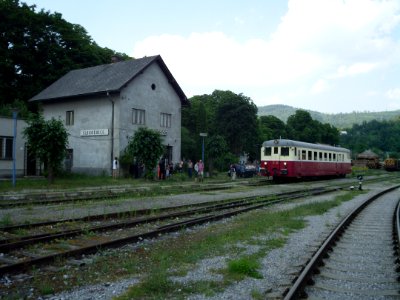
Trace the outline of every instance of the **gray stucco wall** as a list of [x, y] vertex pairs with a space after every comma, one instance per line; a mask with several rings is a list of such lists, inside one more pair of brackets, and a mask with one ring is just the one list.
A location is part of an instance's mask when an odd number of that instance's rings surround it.
[[[67, 101], [55, 103], [43, 104], [44, 109], [43, 113], [46, 119], [50, 119], [53, 117], [57, 119], [61, 119], [65, 125], [67, 111], [74, 111], [74, 124], [70, 126], [66, 125], [65, 126], [69, 134], [69, 143], [68, 148], [73, 150], [73, 155], [72, 172], [94, 174], [99, 175], [103, 173], [109, 175], [111, 167], [111, 135], [112, 103], [109, 98], [103, 97], [98, 97], [89, 99], [79, 99], [72, 101]], [[93, 130], [96, 129], [108, 129], [108, 135], [100, 136], [81, 136], [81, 130]]]
[[[119, 109], [120, 130], [119, 134], [120, 146], [120, 150], [124, 149], [127, 144], [127, 136], [132, 136], [137, 129], [142, 125], [138, 125], [132, 124], [132, 108], [145, 110], [146, 118], [146, 127], [163, 132], [163, 142], [165, 146], [169, 145], [173, 147], [172, 161], [175, 163], [179, 162], [181, 151], [181, 103], [180, 99], [157, 64], [152, 64], [138, 77], [127, 87], [122, 91], [118, 111]], [[171, 128], [161, 127], [160, 123], [161, 113], [171, 114]], [[151, 89], [153, 84], [156, 89]]]
[[[23, 136], [23, 131], [27, 125], [25, 121], [21, 119], [17, 119], [16, 150], [16, 176], [21, 176], [25, 175], [25, 140]], [[14, 121], [12, 118], [0, 117], [0, 136], [5, 137], [9, 137], [13, 138], [14, 132]], [[0, 159], [0, 177], [12, 177], [13, 163], [13, 159]]]

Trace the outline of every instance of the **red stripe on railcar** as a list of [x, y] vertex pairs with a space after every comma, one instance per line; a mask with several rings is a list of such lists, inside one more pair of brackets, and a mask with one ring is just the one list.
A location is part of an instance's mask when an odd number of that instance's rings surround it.
[[330, 176], [343, 175], [351, 173], [351, 164], [342, 162], [332, 162], [298, 161], [262, 161], [261, 164], [262, 173], [264, 176], [285, 177], [296, 177], [294, 178], [302, 177], [325, 176]]

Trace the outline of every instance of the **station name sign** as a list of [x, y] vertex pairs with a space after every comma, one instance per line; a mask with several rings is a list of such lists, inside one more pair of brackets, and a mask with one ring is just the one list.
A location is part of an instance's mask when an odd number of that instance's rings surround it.
[[168, 132], [167, 130], [159, 130], [161, 129], [157, 130], [160, 134], [161, 136], [165, 136], [169, 133]]
[[80, 136], [107, 136], [109, 133], [109, 129], [85, 129], [80, 131]]

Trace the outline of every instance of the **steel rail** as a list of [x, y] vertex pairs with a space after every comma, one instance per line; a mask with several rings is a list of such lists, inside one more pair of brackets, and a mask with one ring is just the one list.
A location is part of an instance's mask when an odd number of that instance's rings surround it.
[[[250, 203], [247, 207], [238, 209], [224, 213], [218, 214], [213, 214], [189, 220], [182, 222], [178, 222], [163, 226], [160, 227], [156, 230], [149, 231], [149, 232], [122, 238], [76, 249], [70, 250], [28, 260], [6, 265], [0, 267], [0, 276], [9, 273], [14, 273], [26, 269], [32, 266], [36, 266], [51, 262], [58, 258], [75, 257], [84, 254], [91, 254], [96, 252], [101, 249], [119, 247], [126, 244], [142, 241], [143, 239], [157, 237], [165, 233], [180, 230], [184, 228], [222, 219], [255, 209], [281, 202], [289, 198], [287, 195], [280, 200], [267, 200], [259, 202]], [[322, 190], [320, 189], [314, 193], [317, 194], [326, 193], [336, 191], [337, 189]], [[297, 195], [291, 195], [295, 198], [303, 197], [310, 194], [310, 192], [304, 193], [304, 192]]]
[[[259, 203], [268, 203], [266, 202], [277, 203], [267, 198], [265, 199], [259, 199], [253, 196], [252, 198], [233, 201], [231, 202], [204, 207], [175, 213], [143, 218], [112, 224], [93, 226], [88, 228], [67, 230], [45, 234], [40, 234], [26, 237], [5, 239], [1, 245], [0, 243], [0, 252], [7, 253], [12, 250], [37, 243], [41, 243], [63, 238], [68, 238], [89, 232], [98, 232], [123, 228], [129, 228], [141, 224], [154, 222], [179, 217], [184, 217], [190, 215], [209, 212], [218, 210], [231, 209], [241, 206], [251, 205], [256, 202]], [[330, 192], [334, 190], [325, 190], [317, 189], [312, 192], [313, 195], [324, 192]], [[295, 197], [302, 197], [305, 195], [304, 191], [300, 191]], [[291, 196], [286, 195], [277, 200], [282, 201]], [[293, 194], [291, 194], [293, 199]]]
[[[41, 194], [35, 194], [31, 196], [32, 200], [0, 200], [0, 208], [5, 208], [28, 205], [41, 205], [63, 203], [83, 201], [89, 200], [104, 199], [104, 198], [109, 199], [126, 196], [139, 191], [133, 187], [119, 187], [117, 186], [109, 190], [87, 191], [77, 191], [79, 192], [67, 191], [63, 192], [59, 195], [45, 199], [41, 199]], [[221, 185], [225, 183], [216, 183], [212, 185], [194, 186], [188, 186], [192, 192], [201, 190], [205, 191], [210, 190], [222, 190], [231, 188], [228, 181], [227, 185]], [[269, 184], [272, 180], [261, 179], [256, 181], [243, 183], [243, 185], [254, 186], [265, 184]], [[364, 179], [364, 182], [372, 182], [380, 179], [373, 178], [371, 179]], [[123, 191], [116, 191], [120, 188], [125, 190]]]
[[[0, 231], [11, 231], [20, 229], [24, 229], [61, 224], [59, 223], [77, 222], [84, 221], [82, 222], [101, 220], [126, 217], [129, 216], [136, 216], [147, 215], [155, 212], [156, 211], [161, 212], [168, 211], [190, 207], [194, 207], [205, 206], [212, 204], [216, 205], [221, 204], [228, 202], [235, 201], [241, 201], [249, 199], [254, 199], [258, 197], [254, 196], [251, 196], [242, 199], [242, 200], [233, 199], [229, 199], [218, 201], [214, 201], [198, 203], [190, 204], [179, 205], [168, 207], [156, 209], [144, 209], [128, 211], [124, 211], [112, 213], [95, 215], [91, 215], [79, 218], [75, 218], [58, 220], [46, 221], [33, 223], [19, 224], [0, 227]], [[298, 190], [281, 193], [277, 194], [265, 195], [265, 197], [277, 197], [285, 195], [290, 195], [301, 192], [324, 190], [319, 187], [314, 189], [302, 190]], [[3, 240], [0, 240], [0, 244], [4, 243]]]
[[398, 259], [397, 257], [396, 263], [400, 264], [400, 219], [400, 199], [396, 207], [396, 213], [394, 214], [393, 223], [393, 239], [394, 243], [393, 247], [397, 254]]
[[318, 267], [323, 264], [323, 258], [327, 257], [327, 252], [332, 249], [332, 247], [336, 242], [337, 238], [341, 236], [345, 229], [366, 206], [383, 195], [396, 189], [400, 187], [400, 185], [397, 185], [382, 191], [381, 191], [365, 200], [361, 205], [356, 208], [345, 218], [340, 223], [331, 233], [312, 257], [307, 264], [303, 269], [300, 274], [294, 282], [291, 288], [285, 291], [284, 295], [284, 300], [290, 300], [302, 298], [305, 298], [304, 289], [308, 283], [312, 283], [312, 276], [314, 272], [317, 272]]
[[[126, 188], [122, 187], [123, 191], [118, 191], [119, 187], [115, 187], [115, 188], [108, 190], [91, 191], [69, 192], [65, 192], [60, 195], [56, 195], [52, 197], [48, 198], [42, 199], [40, 194], [34, 197], [39, 199], [23, 200], [0, 200], [0, 208], [7, 208], [19, 206], [30, 205], [50, 205], [54, 204], [84, 201], [94, 200], [101, 199], [111, 199], [121, 197], [125, 197], [131, 195], [135, 193], [141, 192], [152, 191], [149, 189], [138, 190], [137, 188]], [[223, 190], [232, 188], [232, 185], [223, 185], [209, 185], [187, 186], [188, 190], [193, 191], [206, 191]], [[243, 185], [256, 185], [261, 183], [248, 184], [248, 182]]]

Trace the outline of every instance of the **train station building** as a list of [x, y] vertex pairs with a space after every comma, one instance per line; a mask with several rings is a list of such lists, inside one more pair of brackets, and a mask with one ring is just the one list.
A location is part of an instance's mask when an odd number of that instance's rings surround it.
[[136, 130], [141, 127], [146, 127], [160, 132], [163, 138], [163, 143], [165, 147], [165, 155], [170, 162], [177, 163], [181, 158], [181, 107], [189, 103], [184, 93], [165, 64], [160, 55], [135, 59], [71, 71], [35, 96], [29, 101], [42, 103], [44, 119], [54, 118], [63, 120], [69, 134], [68, 156], [66, 162], [66, 169], [73, 172], [97, 175], [111, 173], [113, 157], [118, 157], [128, 144], [128, 139], [133, 136]]

